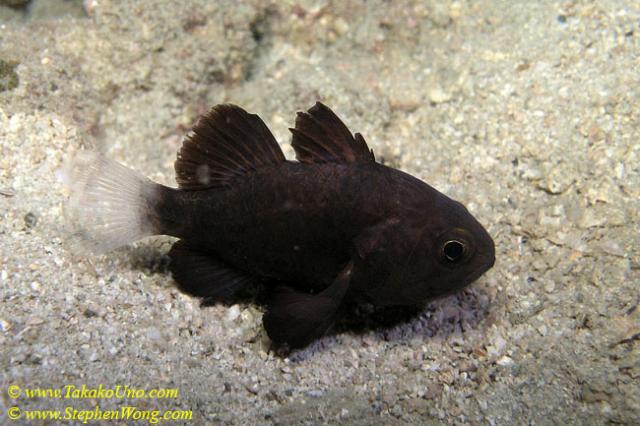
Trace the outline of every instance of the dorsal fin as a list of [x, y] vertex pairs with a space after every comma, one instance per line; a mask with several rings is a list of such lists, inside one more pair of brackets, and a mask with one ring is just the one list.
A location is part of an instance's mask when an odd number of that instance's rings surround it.
[[295, 128], [289, 130], [293, 133], [292, 145], [298, 160], [303, 163], [315, 163], [338, 162], [344, 163], [361, 162], [374, 162], [375, 158], [372, 150], [370, 150], [361, 134], [357, 133], [353, 136], [349, 130], [339, 118], [326, 106], [317, 101], [314, 106], [305, 113], [299, 112], [296, 119]]
[[229, 104], [222, 104], [214, 107], [205, 115], [200, 118], [190, 133], [185, 139], [175, 162], [176, 179], [181, 189], [197, 190], [226, 185], [234, 178], [267, 165], [284, 162], [285, 158], [277, 142], [265, 124], [257, 115], [248, 113], [240, 107]]

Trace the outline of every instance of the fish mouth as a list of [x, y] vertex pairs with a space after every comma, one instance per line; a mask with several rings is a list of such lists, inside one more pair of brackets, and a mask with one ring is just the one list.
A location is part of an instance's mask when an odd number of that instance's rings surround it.
[[468, 278], [468, 283], [473, 282], [494, 266], [496, 258], [495, 255], [495, 245], [493, 240], [485, 230], [482, 247], [476, 254], [479, 258], [478, 264], [482, 265], [474, 271]]
[[468, 284], [476, 280], [495, 265], [495, 255], [490, 256], [483, 256], [483, 261], [482, 263], [484, 266], [478, 269], [468, 277]]
[[479, 233], [480, 237], [478, 240], [478, 247], [476, 254], [477, 259], [475, 262], [477, 266], [465, 279], [466, 286], [479, 278], [487, 271], [495, 265], [495, 243], [487, 231], [482, 227]]

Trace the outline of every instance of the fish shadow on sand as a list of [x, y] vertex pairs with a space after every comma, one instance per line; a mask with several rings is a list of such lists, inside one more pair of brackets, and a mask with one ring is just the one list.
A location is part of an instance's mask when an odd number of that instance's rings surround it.
[[446, 341], [451, 339], [464, 340], [466, 332], [483, 328], [482, 323], [490, 312], [490, 299], [483, 289], [471, 287], [453, 295], [432, 300], [419, 307], [379, 307], [371, 305], [351, 305], [330, 331], [323, 337], [304, 348], [292, 351], [276, 351], [280, 356], [287, 357], [292, 362], [303, 362], [322, 352], [329, 350], [333, 347], [342, 345], [340, 335], [364, 336], [372, 333], [374, 341], [389, 342], [393, 346], [413, 341], [426, 342], [430, 339], [438, 339], [438, 341]]
[[414, 338], [439, 336], [446, 339], [449, 335], [475, 328], [488, 315], [489, 309], [488, 303], [483, 303], [482, 300], [487, 300], [479, 289], [467, 288], [454, 295], [432, 300], [421, 306], [409, 307], [401, 306], [379, 307], [371, 305], [357, 305], [352, 308], [335, 327], [336, 333], [349, 332], [357, 334], [363, 334], [373, 331], [377, 336], [386, 341], [397, 341], [410, 340]]
[[[398, 342], [437, 337], [446, 340], [449, 336], [478, 328], [480, 323], [488, 316], [490, 309], [490, 298], [482, 286], [472, 285], [452, 295], [432, 300], [421, 306], [394, 306], [382, 307], [369, 304], [348, 304], [344, 306], [338, 320], [325, 336], [305, 348], [290, 351], [285, 347], [275, 351], [282, 356], [288, 356], [298, 360], [306, 359], [336, 344], [335, 337], [343, 334], [360, 335], [374, 333], [377, 339], [390, 342]], [[170, 260], [167, 253], [172, 242], [170, 238], [159, 238], [152, 244], [141, 244], [127, 250], [127, 256], [132, 268], [139, 270], [151, 275], [159, 274], [164, 275], [170, 280], [172, 286], [176, 286], [169, 271]], [[224, 303], [213, 300], [201, 299], [201, 307], [205, 309], [219, 303], [229, 307], [235, 304], [253, 304], [265, 309], [268, 301], [271, 288], [264, 285], [259, 285], [250, 291]]]

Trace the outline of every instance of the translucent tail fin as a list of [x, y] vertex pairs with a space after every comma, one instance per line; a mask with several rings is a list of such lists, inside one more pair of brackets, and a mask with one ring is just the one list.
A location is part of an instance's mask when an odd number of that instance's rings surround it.
[[150, 219], [150, 201], [159, 185], [151, 181], [140, 174], [96, 152], [83, 151], [65, 168], [64, 181], [71, 193], [66, 210], [67, 222], [71, 229], [71, 247], [76, 251], [84, 249], [96, 253], [102, 253], [157, 233]]

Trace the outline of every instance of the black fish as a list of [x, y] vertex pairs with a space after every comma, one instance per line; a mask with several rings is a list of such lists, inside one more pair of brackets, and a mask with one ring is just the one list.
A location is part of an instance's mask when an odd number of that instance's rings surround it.
[[81, 224], [76, 235], [94, 251], [107, 251], [148, 235], [165, 234], [179, 238], [170, 251], [171, 271], [180, 288], [190, 294], [216, 301], [228, 301], [259, 281], [266, 282], [271, 296], [262, 322], [273, 342], [300, 348], [326, 332], [333, 324], [339, 307], [346, 302], [368, 302], [377, 305], [418, 305], [426, 300], [461, 288], [472, 282], [494, 265], [494, 244], [488, 233], [464, 207], [413, 176], [375, 162], [374, 156], [360, 133], [353, 135], [329, 108], [318, 102], [306, 113], [298, 113], [292, 139], [298, 162], [287, 161], [272, 134], [260, 118], [234, 105], [218, 105], [201, 118], [182, 144], [175, 166], [179, 189], [162, 186], [101, 155], [86, 152], [75, 162], [70, 210], [73, 222]]

